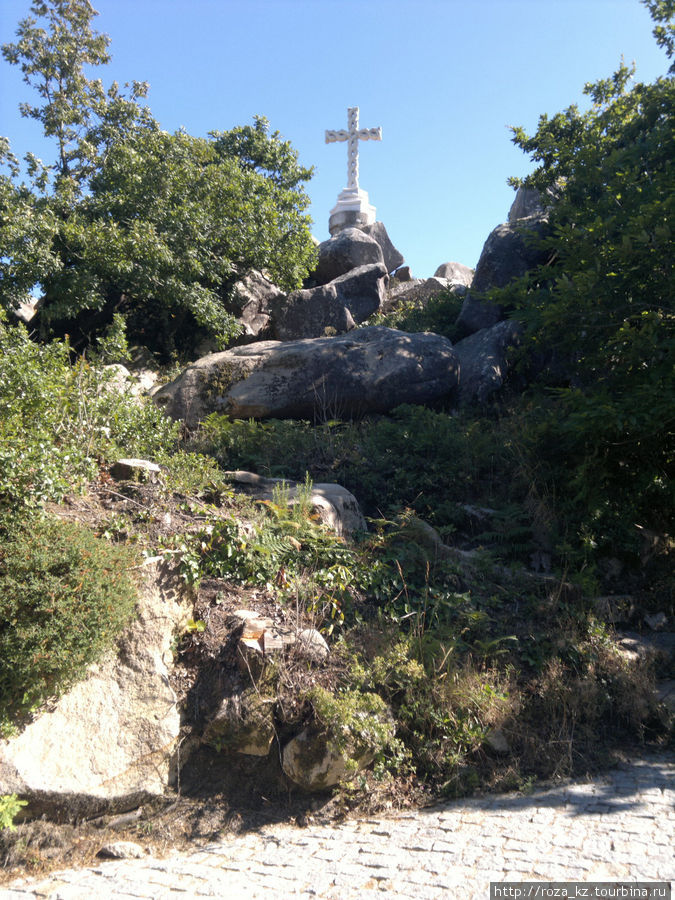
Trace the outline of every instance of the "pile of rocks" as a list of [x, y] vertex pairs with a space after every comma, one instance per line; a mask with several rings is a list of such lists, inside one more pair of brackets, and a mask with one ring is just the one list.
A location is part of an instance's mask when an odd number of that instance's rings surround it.
[[[285, 295], [258, 273], [252, 273], [238, 285], [236, 294], [246, 345], [205, 356], [188, 367], [175, 381], [156, 392], [154, 398], [170, 415], [194, 426], [209, 412], [218, 411], [234, 418], [307, 418], [318, 420], [385, 412], [402, 403], [428, 404], [442, 401], [457, 405], [487, 402], [502, 385], [509, 365], [509, 350], [520, 342], [521, 326], [506, 317], [508, 311], [485, 298], [491, 288], [500, 287], [544, 261], [544, 255], [527, 235], [543, 235], [548, 227], [547, 213], [534, 192], [519, 190], [506, 224], [498, 226], [487, 239], [475, 272], [455, 261], [442, 264], [431, 279], [413, 279], [382, 224], [343, 229], [319, 246], [318, 265], [304, 289]], [[382, 327], [355, 327], [373, 314], [411, 301], [424, 306], [431, 298], [449, 290], [464, 297], [456, 327], [466, 336], [454, 345], [444, 337], [428, 333], [411, 334]]]

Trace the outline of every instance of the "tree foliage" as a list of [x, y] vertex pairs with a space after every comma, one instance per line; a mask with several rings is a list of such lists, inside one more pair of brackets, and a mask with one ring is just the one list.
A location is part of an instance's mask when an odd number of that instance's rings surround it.
[[252, 268], [263, 270], [284, 289], [297, 288], [315, 259], [306, 211], [309, 201], [303, 187], [313, 171], [299, 165], [296, 151], [259, 116], [252, 125], [211, 134], [207, 139], [165, 132], [140, 103], [148, 85], [135, 81], [124, 94], [115, 83], [106, 91], [100, 80], [85, 77], [85, 67], [107, 63], [109, 39], [91, 28], [95, 12], [87, 0], [35, 0], [31, 16], [19, 23], [16, 42], [2, 47], [6, 60], [21, 67], [25, 80], [37, 93], [41, 102], [21, 104], [22, 113], [41, 122], [45, 135], [57, 141], [57, 161], [46, 167], [32, 155], [26, 159], [29, 183], [18, 181], [19, 168], [5, 141], [0, 148], [0, 160], [7, 172], [0, 177], [0, 303], [9, 309], [27, 301], [38, 284], [42, 292], [41, 336], [70, 334], [76, 346], [85, 346], [120, 313], [126, 317], [130, 337], [168, 356], [199, 329], [225, 343], [239, 330], [227, 307], [232, 284]]
[[57, 158], [53, 166], [57, 179], [70, 179], [81, 188], [95, 169], [102, 150], [125, 134], [138, 119], [150, 114], [137, 105], [138, 99], [147, 95], [147, 83], [135, 82], [130, 86], [130, 97], [123, 97], [116, 82], [106, 92], [100, 79], [88, 79], [84, 73], [84, 66], [99, 66], [109, 62], [109, 38], [92, 30], [91, 24], [96, 13], [88, 0], [36, 0], [31, 7], [32, 15], [20, 22], [17, 31], [18, 42], [3, 45], [2, 54], [10, 63], [20, 66], [26, 83], [35, 90], [43, 103], [36, 105], [27, 102], [20, 104], [21, 114], [41, 123], [45, 136], [55, 138], [58, 148]]
[[[552, 230], [547, 242], [557, 259], [552, 267], [536, 272], [518, 299], [517, 315], [528, 324], [531, 348], [556, 347], [555, 404], [544, 403], [537, 411], [540, 447], [557, 460], [564, 474], [562, 490], [573, 502], [590, 542], [616, 541], [618, 532], [631, 530], [636, 522], [666, 529], [672, 511], [673, 437], [675, 422], [675, 357], [673, 291], [675, 284], [675, 258], [673, 243], [673, 180], [675, 165], [675, 82], [672, 75], [650, 84], [630, 84], [634, 72], [623, 64], [613, 76], [584, 88], [593, 105], [586, 113], [573, 106], [552, 118], [541, 116], [536, 134], [528, 137], [522, 129], [514, 129], [514, 141], [539, 164], [526, 183], [542, 191], [554, 185], [558, 196], [550, 211]], [[674, 9], [672, 2], [647, 3], [658, 22], [671, 21]]]

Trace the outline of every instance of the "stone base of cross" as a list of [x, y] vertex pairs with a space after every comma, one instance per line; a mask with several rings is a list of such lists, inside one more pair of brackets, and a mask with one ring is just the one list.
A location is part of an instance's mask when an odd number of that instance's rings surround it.
[[382, 140], [381, 128], [359, 129], [359, 108], [355, 107], [348, 110], [348, 131], [326, 131], [325, 137], [326, 143], [348, 141], [348, 186], [340, 193], [336, 204], [330, 212], [329, 229], [331, 236], [348, 227], [372, 224], [376, 217], [376, 208], [369, 203], [368, 193], [359, 187], [358, 178], [358, 140]]
[[345, 228], [371, 224], [376, 221], [376, 208], [370, 204], [368, 194], [365, 190], [359, 188], [355, 191], [348, 189], [343, 190], [338, 196], [336, 205], [330, 210], [329, 221], [329, 232], [332, 236]]

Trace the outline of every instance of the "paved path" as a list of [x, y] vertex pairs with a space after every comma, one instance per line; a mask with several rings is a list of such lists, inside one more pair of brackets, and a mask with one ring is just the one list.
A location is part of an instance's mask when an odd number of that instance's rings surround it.
[[344, 900], [382, 896], [420, 900], [428, 898], [489, 898], [489, 881], [520, 880], [565, 881], [666, 881], [675, 879], [675, 754], [669, 753], [633, 761], [590, 783], [577, 782], [526, 796], [516, 794], [458, 801], [385, 819], [352, 821], [335, 826], [270, 826], [243, 836], [230, 836], [188, 852], [177, 852], [168, 857], [108, 862], [93, 868], [56, 873], [42, 881], [24, 879], [0, 891], [1, 900], [45, 898], [52, 900], [103, 900], [107, 898], [136, 898], [158, 900], [201, 898], [326, 898]]

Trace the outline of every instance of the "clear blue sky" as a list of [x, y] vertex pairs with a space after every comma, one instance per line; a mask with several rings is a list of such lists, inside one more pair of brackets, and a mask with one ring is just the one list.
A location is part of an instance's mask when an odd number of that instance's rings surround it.
[[[299, 152], [301, 163], [317, 167], [308, 189], [316, 238], [327, 239], [328, 214], [346, 180], [346, 144], [324, 144], [324, 129], [346, 128], [347, 107], [360, 106], [362, 127], [382, 126], [383, 142], [361, 143], [360, 182], [415, 276], [430, 276], [440, 263], [452, 260], [474, 267], [491, 228], [505, 220], [514, 195], [506, 177], [528, 174], [530, 162], [510, 141], [509, 125], [521, 125], [532, 132], [541, 113], [554, 114], [573, 103], [584, 104], [583, 83], [611, 75], [623, 57], [637, 62], [637, 79], [650, 82], [668, 69], [664, 53], [655, 45], [649, 13], [637, 0], [97, 0], [96, 29], [111, 36], [112, 64], [96, 73], [106, 84], [134, 80], [150, 82], [149, 107], [169, 132], [183, 126], [194, 136], [251, 122], [254, 114], [264, 115]], [[30, 149], [49, 161], [53, 152], [41, 141], [38, 124], [19, 118], [18, 103], [31, 95], [17, 68], [0, 61], [0, 133], [8, 137], [17, 156]], [[0, 41], [13, 41], [17, 22], [28, 13], [31, 0], [0, 0]]]

